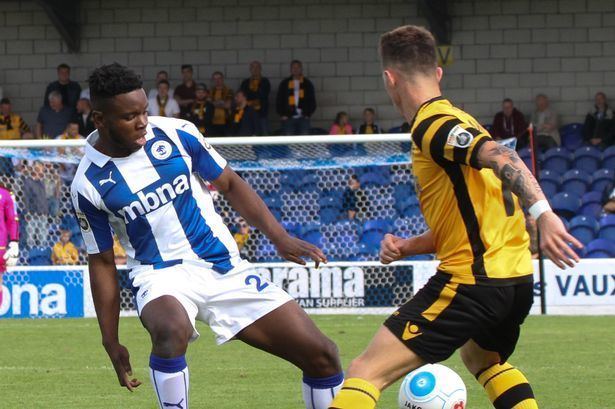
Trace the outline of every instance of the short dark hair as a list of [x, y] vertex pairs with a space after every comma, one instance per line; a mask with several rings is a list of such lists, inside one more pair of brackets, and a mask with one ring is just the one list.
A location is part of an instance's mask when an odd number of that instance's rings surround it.
[[168, 72], [165, 70], [161, 70], [157, 72], [157, 75], [164, 74], [168, 77]]
[[385, 33], [380, 37], [379, 52], [383, 68], [394, 67], [399, 69], [403, 72], [411, 75], [416, 73], [429, 74], [433, 72], [437, 66], [436, 47], [436, 42], [434, 37], [428, 30], [423, 27], [411, 25], [406, 25]]
[[341, 111], [337, 113], [335, 119], [335, 124], [340, 125], [340, 123], [342, 116], [348, 116], [348, 115], [345, 111]]
[[134, 71], [117, 63], [100, 66], [93, 71], [89, 77], [88, 81], [90, 90], [92, 105], [99, 108], [101, 103], [118, 95], [130, 92], [142, 88], [142, 80]]
[[508, 103], [506, 102], [513, 104], [513, 100], [510, 98], [506, 98], [501, 102], [504, 103]]
[[366, 109], [365, 107], [364, 112], [369, 112], [375, 115], [375, 110], [373, 108], [369, 107], [367, 108]]
[[162, 84], [166, 84], [168, 88], [169, 86], [170, 88], [170, 84], [169, 81], [168, 81], [164, 79], [163, 79], [159, 81], [158, 80], [157, 87]]
[[185, 64], [181, 65], [181, 71], [185, 70], [183, 69], [189, 69], [192, 73], [193, 69], [193, 66], [190, 64]]
[[212, 73], [212, 77], [216, 75], [220, 75], [220, 76], [224, 77], [224, 74], [220, 71], [216, 71]]
[[66, 69], [70, 71], [70, 69], [71, 69], [69, 65], [65, 63], [62, 63], [57, 66], [57, 71], [59, 71], [61, 69]]
[[10, 104], [10, 102], [9, 98], [3, 97], [5, 98], [0, 99], [0, 105], [6, 104]]
[[298, 64], [302, 66], [302, 62], [300, 61], [301, 60], [296, 59], [292, 60], [290, 64], [291, 66], [295, 64]]

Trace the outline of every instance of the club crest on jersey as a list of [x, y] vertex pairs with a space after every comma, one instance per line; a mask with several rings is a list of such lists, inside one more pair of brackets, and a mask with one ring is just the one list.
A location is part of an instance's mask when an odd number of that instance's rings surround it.
[[467, 131], [459, 125], [456, 125], [449, 133], [447, 139], [447, 144], [456, 147], [462, 148], [466, 148], [470, 145], [474, 138], [472, 134]]
[[151, 152], [155, 159], [162, 160], [167, 159], [171, 155], [172, 151], [171, 145], [165, 141], [157, 141], [152, 145]]

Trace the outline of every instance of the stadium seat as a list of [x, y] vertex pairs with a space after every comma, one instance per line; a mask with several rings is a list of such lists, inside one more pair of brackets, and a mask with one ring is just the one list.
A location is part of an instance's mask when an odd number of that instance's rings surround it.
[[602, 206], [601, 202], [602, 198], [601, 192], [591, 191], [584, 194], [582, 198], [582, 205], [579, 211], [582, 215], [598, 218], [602, 210]]
[[415, 190], [412, 184], [406, 183], [402, 184], [394, 185], [393, 190], [393, 197], [395, 201], [395, 203], [398, 203], [402, 201], [402, 199], [406, 197], [411, 195], [415, 195]]
[[296, 237], [299, 237], [301, 233], [301, 229], [302, 227], [300, 223], [285, 221], [281, 223], [287, 232]]
[[331, 224], [339, 220], [342, 215], [341, 207], [337, 206], [329, 206], [323, 207], [321, 206], [319, 213], [321, 223], [326, 224]]
[[418, 198], [414, 196], [409, 196], [404, 199], [400, 204], [399, 209], [399, 213], [404, 217], [409, 217], [416, 216], [421, 214]]
[[309, 173], [304, 176], [296, 186], [296, 187], [299, 192], [318, 191], [318, 178], [314, 173]]
[[612, 169], [615, 169], [615, 146], [610, 146], [609, 148], [605, 149], [603, 153], [602, 168], [614, 170]]
[[33, 247], [28, 253], [27, 261], [29, 265], [34, 266], [38, 266], [51, 265], [51, 249], [48, 247]]
[[594, 172], [592, 176], [593, 180], [591, 186], [591, 190], [598, 192], [602, 194], [609, 184], [615, 182], [615, 168], [604, 168], [598, 170]]
[[343, 197], [341, 196], [336, 195], [332, 194], [324, 194], [326, 195], [322, 195], [319, 199], [319, 204], [321, 208], [328, 207], [340, 207], [341, 209], [343, 202]]
[[301, 239], [318, 246], [322, 246], [322, 234], [320, 231], [320, 224], [316, 223], [311, 223], [304, 225], [301, 234]]
[[542, 169], [546, 169], [555, 171], [561, 174], [565, 173], [569, 169], [571, 161], [571, 155], [567, 149], [559, 147], [555, 147], [550, 149], [546, 151], [543, 157], [542, 164]]
[[290, 170], [286, 170], [280, 174], [280, 187], [282, 191], [297, 191], [304, 179], [308, 175], [307, 171], [299, 169], [294, 169]]
[[575, 169], [566, 172], [562, 177], [562, 186], [561, 184], [562, 191], [569, 193], [574, 194], [580, 197], [588, 190], [590, 185], [591, 185], [592, 179], [591, 175], [583, 171]]
[[615, 242], [606, 239], [598, 238], [589, 243], [586, 247], [586, 258], [615, 258]]
[[590, 242], [595, 239], [599, 228], [598, 222], [595, 218], [582, 215], [580, 215], [575, 217], [571, 220], [569, 225], [570, 233], [582, 243], [586, 245]]
[[379, 247], [381, 241], [385, 234], [390, 232], [391, 229], [389, 221], [384, 219], [372, 219], [374, 220], [369, 220], [364, 223], [361, 236], [359, 241], [373, 247]]
[[370, 172], [364, 174], [359, 177], [360, 182], [362, 187], [377, 186], [382, 186], [388, 184], [390, 181], [385, 178], [381, 173], [374, 172]]
[[598, 149], [594, 147], [584, 146], [579, 148], [574, 151], [573, 168], [584, 171], [591, 174], [592, 173], [599, 169], [601, 160], [602, 153]]
[[599, 226], [600, 224], [599, 238], [605, 239], [615, 243], [615, 214], [609, 214], [600, 219]]
[[492, 124], [482, 124], [482, 127], [490, 133], [491, 133], [492, 129]]
[[561, 183], [561, 175], [555, 171], [547, 170], [542, 170], [539, 175], [540, 185], [546, 197], [551, 197], [555, 195], [559, 191]]
[[571, 151], [575, 150], [582, 146], [583, 142], [583, 125], [579, 123], [572, 123], [561, 127], [559, 131], [560, 132], [561, 142], [563, 147]]
[[363, 156], [367, 154], [367, 152], [363, 144], [358, 143], [352, 144], [345, 143], [343, 144], [330, 144], [326, 146], [332, 157], [341, 156]]
[[256, 154], [258, 160], [290, 158], [292, 156], [291, 151], [287, 145], [254, 145], [253, 148]]
[[360, 242], [355, 246], [353, 250], [353, 254], [349, 257], [350, 261], [370, 261], [377, 260], [378, 257], [379, 245], [376, 247]]
[[526, 147], [518, 151], [518, 154], [524, 163], [528, 168], [528, 169], [532, 170], [533, 167], [532, 162], [531, 149]]
[[574, 217], [577, 213], [581, 205], [581, 201], [579, 197], [565, 192], [561, 192], [552, 197], [550, 201], [552, 207], [555, 213], [561, 217], [567, 219]]
[[388, 130], [388, 133], [395, 134], [402, 133], [402, 127], [400, 126], [396, 126], [391, 128]]

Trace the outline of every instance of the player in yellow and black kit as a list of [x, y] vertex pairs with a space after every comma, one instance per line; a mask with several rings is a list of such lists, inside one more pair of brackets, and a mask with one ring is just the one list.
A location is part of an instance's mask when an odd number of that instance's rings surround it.
[[394, 104], [410, 124], [412, 140], [412, 164], [420, 206], [430, 230], [419, 236], [404, 238], [387, 235], [381, 245], [380, 259], [385, 264], [411, 255], [435, 252], [440, 262], [438, 271], [416, 295], [387, 319], [365, 352], [353, 361], [346, 374], [346, 381], [330, 407], [338, 409], [373, 409], [382, 390], [410, 371], [424, 364], [443, 361], [459, 348], [466, 367], [477, 377], [496, 409], [538, 409], [532, 389], [523, 374], [507, 362], [517, 343], [521, 324], [529, 312], [533, 300], [532, 265], [522, 206], [527, 207], [541, 229], [544, 253], [559, 266], [571, 265], [579, 259], [567, 243], [582, 246], [565, 229], [561, 221], [551, 210], [537, 182], [514, 151], [497, 144], [472, 116], [455, 107], [440, 95], [441, 68], [437, 67], [434, 38], [427, 30], [414, 26], [405, 26], [384, 34], [379, 41], [385, 87]]

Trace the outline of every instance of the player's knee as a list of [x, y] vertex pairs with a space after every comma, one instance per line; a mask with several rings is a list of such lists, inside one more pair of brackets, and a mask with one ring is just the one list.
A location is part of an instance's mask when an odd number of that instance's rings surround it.
[[153, 348], [159, 355], [163, 355], [174, 356], [185, 352], [192, 330], [187, 328], [184, 323], [170, 322], [166, 322], [160, 325], [156, 325], [150, 328], [150, 332], [152, 340]]
[[324, 338], [317, 347], [313, 348], [309, 357], [305, 362], [303, 371], [313, 376], [322, 377], [330, 376], [338, 373], [342, 371], [337, 345], [331, 340], [327, 338]]
[[499, 357], [495, 354], [482, 354], [467, 348], [460, 348], [460, 355], [463, 362], [467, 369], [474, 375], [483, 370], [499, 362]]

